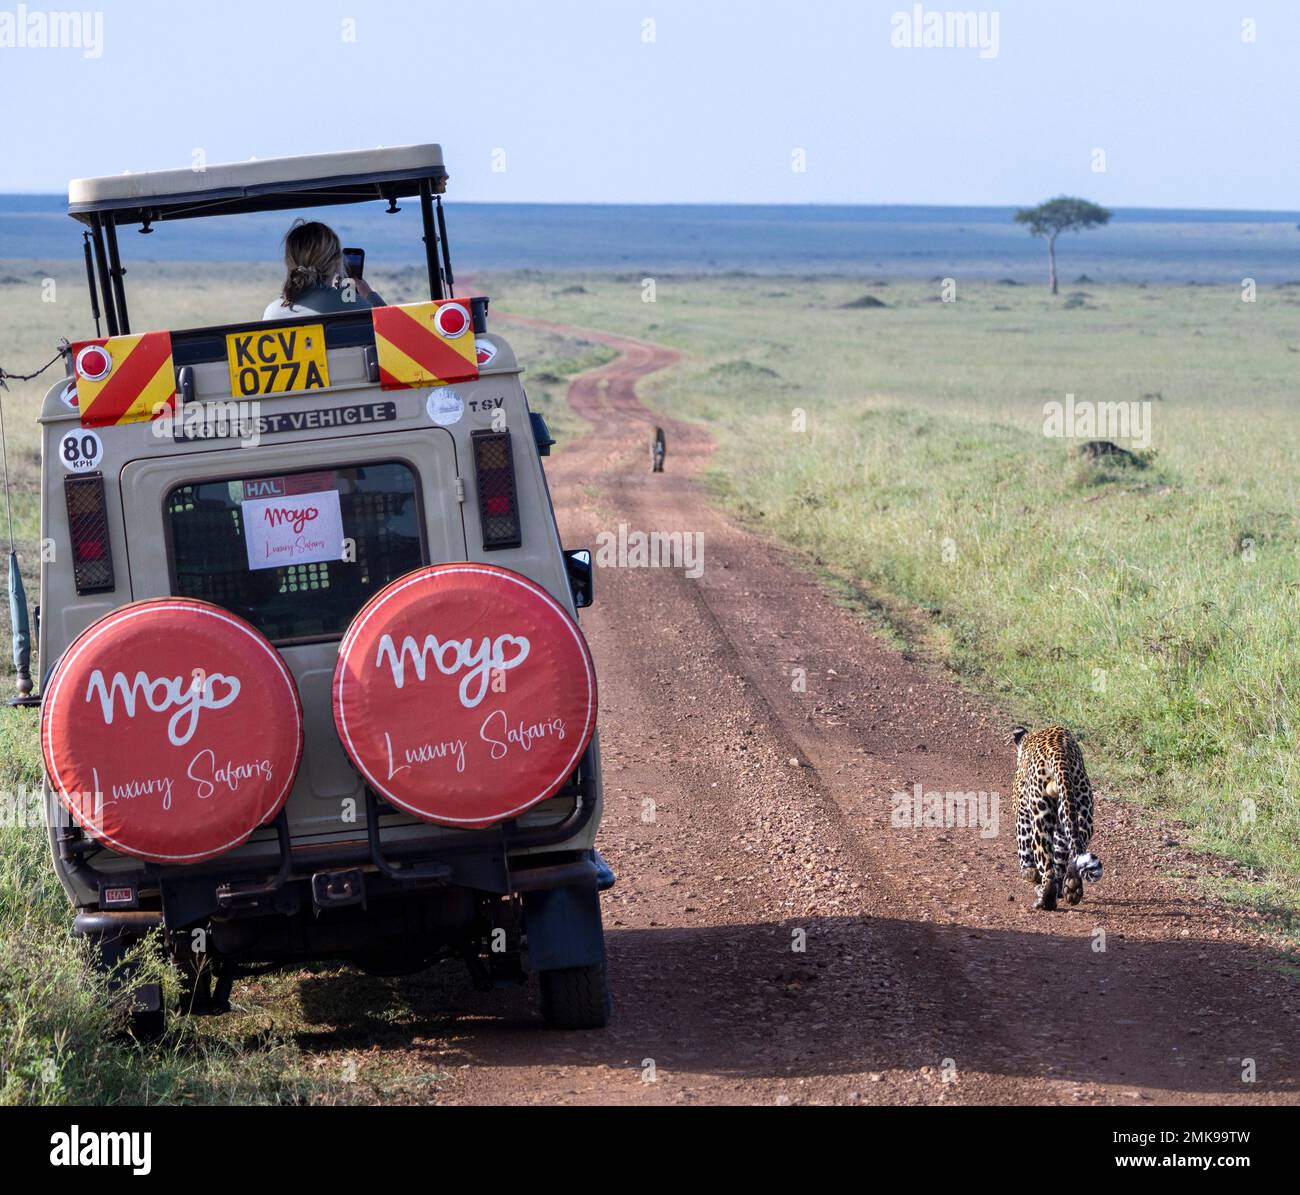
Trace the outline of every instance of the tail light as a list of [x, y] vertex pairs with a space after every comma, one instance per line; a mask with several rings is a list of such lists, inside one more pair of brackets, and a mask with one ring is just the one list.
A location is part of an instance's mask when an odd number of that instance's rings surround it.
[[104, 486], [102, 474], [95, 473], [82, 476], [67, 476], [64, 481], [76, 590], [79, 595], [98, 593], [113, 590], [115, 586]]
[[484, 551], [520, 547], [521, 539], [510, 431], [484, 431], [472, 431], [471, 438], [476, 474], [479, 509], [483, 532], [483, 547]]

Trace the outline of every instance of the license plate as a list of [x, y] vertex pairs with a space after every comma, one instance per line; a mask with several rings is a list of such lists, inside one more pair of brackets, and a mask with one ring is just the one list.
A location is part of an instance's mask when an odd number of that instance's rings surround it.
[[232, 396], [242, 398], [329, 388], [324, 328], [319, 324], [277, 328], [273, 327], [227, 334], [226, 343]]

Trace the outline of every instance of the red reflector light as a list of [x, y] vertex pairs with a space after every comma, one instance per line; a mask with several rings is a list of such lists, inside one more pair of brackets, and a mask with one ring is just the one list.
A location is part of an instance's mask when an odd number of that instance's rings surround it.
[[434, 318], [435, 326], [440, 335], [447, 339], [457, 339], [467, 331], [470, 325], [470, 314], [460, 303], [448, 303], [439, 307]]
[[518, 511], [510, 432], [474, 431], [471, 435], [483, 536], [482, 544], [484, 551], [519, 547], [522, 541]]
[[76, 588], [78, 595], [112, 591], [115, 587], [104, 486], [102, 474], [95, 473], [82, 476], [67, 476], [64, 481], [70, 540]]
[[112, 368], [112, 360], [105, 348], [99, 346], [91, 345], [81, 349], [76, 358], [76, 371], [83, 378], [90, 381], [97, 381], [107, 376]]

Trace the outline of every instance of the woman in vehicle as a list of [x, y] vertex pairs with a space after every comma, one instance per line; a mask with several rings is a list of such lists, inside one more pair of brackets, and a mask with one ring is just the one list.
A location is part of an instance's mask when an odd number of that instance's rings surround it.
[[284, 254], [287, 273], [281, 294], [266, 307], [262, 319], [267, 320], [350, 311], [384, 305], [384, 301], [362, 278], [345, 276], [342, 247], [338, 235], [326, 224], [297, 219], [284, 238]]

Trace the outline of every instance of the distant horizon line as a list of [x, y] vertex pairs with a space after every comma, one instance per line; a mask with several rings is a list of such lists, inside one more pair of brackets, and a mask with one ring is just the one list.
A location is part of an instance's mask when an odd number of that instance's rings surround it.
[[[458, 199], [453, 196], [447, 201], [467, 206], [560, 207], [721, 208], [844, 208], [961, 210], [982, 209], [1002, 211], [1019, 209], [1033, 204], [969, 202], [960, 203], [904, 202], [862, 202], [823, 200], [815, 201], [640, 201], [606, 200], [508, 200]], [[1141, 212], [1251, 215], [1276, 217], [1289, 220], [1300, 220], [1300, 207], [1293, 209], [1226, 207], [1164, 206], [1116, 204], [1109, 209], [1113, 212]], [[0, 192], [0, 198], [47, 199], [66, 205], [66, 196], [60, 192], [18, 190]], [[351, 208], [357, 204], [325, 205]], [[307, 207], [320, 205], [303, 204]]]

